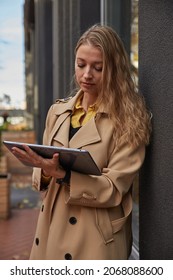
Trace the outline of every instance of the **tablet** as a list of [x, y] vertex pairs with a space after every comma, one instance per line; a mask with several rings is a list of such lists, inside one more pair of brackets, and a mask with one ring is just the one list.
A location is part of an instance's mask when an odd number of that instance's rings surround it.
[[[3, 141], [3, 143], [9, 150], [11, 153], [13, 147], [17, 147], [24, 150], [23, 145], [27, 145], [29, 147], [35, 152], [41, 156], [45, 158], [52, 158], [53, 154], [55, 153], [59, 153], [59, 158], [60, 164], [65, 170], [69, 169], [75, 171], [86, 174], [95, 175], [99, 176], [101, 173], [95, 162], [88, 151], [86, 150], [69, 148], [50, 146], [36, 144], [32, 144], [19, 142], [7, 141]], [[23, 161], [22, 162], [23, 164], [29, 166], [33, 166]]]

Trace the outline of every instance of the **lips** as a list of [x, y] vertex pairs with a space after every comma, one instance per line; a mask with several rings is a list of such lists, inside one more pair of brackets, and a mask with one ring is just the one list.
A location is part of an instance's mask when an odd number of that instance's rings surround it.
[[91, 83], [82, 82], [81, 84], [84, 86], [89, 87], [89, 86], [93, 86], [95, 84]]

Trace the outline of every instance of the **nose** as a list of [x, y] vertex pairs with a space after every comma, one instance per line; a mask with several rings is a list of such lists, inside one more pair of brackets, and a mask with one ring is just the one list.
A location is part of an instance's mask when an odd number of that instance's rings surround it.
[[92, 77], [92, 72], [90, 67], [86, 67], [84, 73], [84, 75], [83, 75], [85, 79], [93, 78]]

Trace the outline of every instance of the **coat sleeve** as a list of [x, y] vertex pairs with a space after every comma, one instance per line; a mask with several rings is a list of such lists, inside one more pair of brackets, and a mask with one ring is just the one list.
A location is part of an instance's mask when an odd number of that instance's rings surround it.
[[96, 176], [86, 175], [75, 172], [72, 171], [71, 175], [70, 186], [65, 188], [65, 199], [67, 204], [79, 205], [84, 206], [101, 208], [108, 207], [113, 207], [117, 206], [122, 203], [123, 198], [129, 191], [132, 185], [133, 181], [139, 170], [144, 160], [145, 152], [145, 146], [143, 145], [135, 148], [131, 147], [127, 144], [123, 144], [119, 149], [115, 149], [111, 155], [107, 168], [103, 168], [101, 176]]
[[[48, 138], [53, 125], [54, 125], [52, 114], [53, 109], [53, 105], [49, 108], [48, 113], [46, 119], [45, 128], [43, 136], [43, 143], [44, 145], [48, 145]], [[32, 181], [32, 186], [38, 190], [38, 191], [42, 191], [44, 189], [44, 185], [42, 185], [41, 178], [41, 168], [35, 168], [37, 167], [33, 168]], [[51, 180], [51, 184], [52, 182], [54, 180]]]

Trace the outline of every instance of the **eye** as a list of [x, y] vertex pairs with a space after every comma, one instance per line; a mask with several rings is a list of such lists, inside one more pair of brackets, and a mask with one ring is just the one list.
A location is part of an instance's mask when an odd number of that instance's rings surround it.
[[94, 67], [96, 71], [101, 72], [102, 72], [102, 67], [98, 66], [96, 66]]
[[76, 65], [80, 68], [86, 67], [85, 66], [85, 65], [81, 63], [79, 63]]

